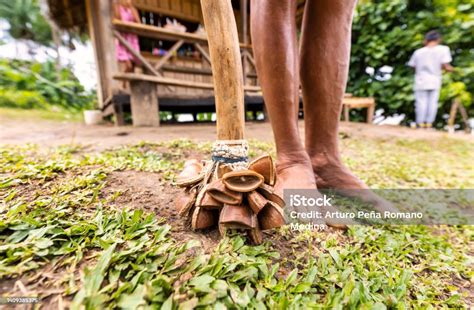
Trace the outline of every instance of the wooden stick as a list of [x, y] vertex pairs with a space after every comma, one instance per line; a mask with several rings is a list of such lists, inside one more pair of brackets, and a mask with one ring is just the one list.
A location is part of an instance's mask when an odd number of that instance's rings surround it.
[[230, 0], [201, 0], [201, 4], [204, 23], [208, 37], [208, 41], [213, 74], [217, 124], [217, 138], [220, 140], [239, 140], [244, 138], [244, 101], [242, 67], [237, 29], [233, 12], [232, 5]]
[[210, 64], [211, 64], [211, 60], [209, 55], [208, 54], [204, 49], [199, 43], [195, 43], [194, 45], [195, 47], [200, 53], [206, 61]]
[[[242, 27], [242, 35], [243, 41], [246, 45], [248, 42], [248, 16], [247, 12], [248, 2], [247, 0], [240, 0], [241, 19]], [[243, 77], [243, 84], [246, 85], [247, 83], [247, 71], [248, 73], [247, 57], [245, 53], [242, 53], [242, 57]]]
[[[139, 59], [144, 66], [154, 75], [158, 77], [162, 76], [139, 52], [134, 49], [130, 44], [118, 31], [114, 31], [114, 35], [127, 49], [129, 51], [138, 59]], [[171, 87], [167, 86], [165, 87], [169, 90], [172, 91]]]
[[244, 51], [249, 61], [250, 61], [254, 68], [256, 67], [255, 61], [251, 54], [248, 51]]
[[450, 115], [448, 121], [448, 126], [453, 127], [454, 127], [455, 119], [456, 119], [457, 111], [459, 103], [459, 101], [455, 99], [452, 103], [450, 110]]
[[155, 68], [138, 52], [133, 48], [130, 44], [118, 31], [114, 31], [114, 35], [126, 49], [136, 57], [152, 74], [157, 76], [161, 76], [159, 72], [155, 70]]
[[160, 70], [163, 65], [172, 57], [174, 52], [175, 52], [181, 47], [184, 42], [183, 40], [179, 40], [168, 50], [166, 55], [163, 56], [155, 66], [156, 71], [157, 70]]

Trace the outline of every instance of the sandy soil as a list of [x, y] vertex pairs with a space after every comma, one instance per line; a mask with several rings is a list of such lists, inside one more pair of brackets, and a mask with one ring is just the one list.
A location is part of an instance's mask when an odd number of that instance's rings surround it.
[[[93, 148], [101, 149], [116, 145], [135, 143], [142, 141], [156, 142], [182, 138], [187, 138], [200, 141], [213, 141], [216, 136], [215, 124], [210, 123], [204, 124], [194, 124], [164, 125], [158, 128], [137, 128], [129, 126], [121, 127], [116, 127], [112, 125], [86, 126], [80, 123], [34, 120], [28, 120], [8, 119], [0, 115], [0, 144], [15, 144], [34, 143], [43, 146], [51, 146], [74, 143], [89, 145]], [[359, 123], [346, 123], [342, 122], [340, 130], [343, 134], [373, 138], [437, 139], [446, 137], [464, 139], [474, 141], [474, 136], [465, 134], [461, 132], [450, 135], [444, 132], [435, 131], [417, 130], [404, 127], [384, 126], [378, 126]], [[270, 124], [265, 122], [246, 123], [246, 135], [248, 139], [257, 139], [263, 141], [271, 141], [273, 137]], [[303, 131], [303, 121], [299, 122], [302, 133]]]

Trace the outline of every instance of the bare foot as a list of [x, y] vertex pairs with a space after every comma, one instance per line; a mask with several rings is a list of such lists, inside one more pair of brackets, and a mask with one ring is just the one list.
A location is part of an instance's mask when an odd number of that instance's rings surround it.
[[391, 203], [372, 192], [365, 183], [355, 176], [351, 172], [341, 161], [338, 157], [330, 155], [326, 153], [320, 153], [311, 157], [311, 161], [317, 185], [321, 189], [332, 189], [344, 196], [358, 198], [365, 202], [370, 203], [377, 211], [382, 212], [388, 211], [391, 212], [396, 212], [398, 211]]
[[[283, 198], [283, 191], [286, 189], [310, 189], [314, 190], [314, 198], [322, 197], [322, 194], [317, 191], [317, 187], [315, 177], [309, 157], [305, 151], [300, 153], [293, 153], [288, 156], [279, 156], [276, 166], [277, 176], [277, 181], [275, 185], [275, 192]], [[335, 228], [343, 229], [347, 229], [347, 225], [346, 225], [340, 221], [331, 219], [311, 219], [302, 221], [311, 222], [315, 224], [326, 224]], [[294, 210], [300, 213], [304, 213], [311, 214], [311, 211], [318, 211], [323, 213], [324, 215], [327, 211], [334, 212], [338, 210], [332, 206], [325, 206], [320, 208], [300, 206], [298, 207], [294, 207]]]
[[275, 191], [279, 194], [283, 195], [283, 189], [317, 189], [315, 178], [309, 157], [305, 151], [300, 152], [295, 152], [288, 154], [280, 154], [276, 164], [277, 180], [275, 187]]

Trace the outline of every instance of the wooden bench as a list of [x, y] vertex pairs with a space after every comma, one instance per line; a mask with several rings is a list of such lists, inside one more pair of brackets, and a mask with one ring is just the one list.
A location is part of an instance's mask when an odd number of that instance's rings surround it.
[[344, 121], [350, 122], [349, 121], [349, 115], [350, 109], [355, 108], [367, 108], [367, 123], [372, 123], [375, 109], [375, 102], [374, 98], [369, 97], [367, 98], [353, 97], [349, 96], [345, 96], [343, 100], [343, 105]]

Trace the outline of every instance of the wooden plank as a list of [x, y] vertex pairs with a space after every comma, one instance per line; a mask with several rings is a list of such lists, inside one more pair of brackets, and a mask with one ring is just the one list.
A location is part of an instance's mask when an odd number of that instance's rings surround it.
[[200, 53], [206, 61], [210, 64], [211, 64], [211, 60], [209, 55], [199, 43], [195, 43], [194, 46]]
[[369, 98], [351, 97], [345, 97], [343, 100], [343, 104], [351, 106], [352, 108], [363, 107], [367, 107], [373, 105], [375, 105], [375, 101], [374, 98]]
[[183, 40], [179, 40], [168, 50], [166, 55], [161, 58], [155, 66], [155, 69], [158, 70], [172, 57], [174, 52], [175, 52], [182, 46], [184, 42]]
[[[247, 15], [248, 0], [240, 0], [241, 19], [242, 25], [241, 30], [242, 28], [242, 39], [245, 44], [248, 44], [248, 13]], [[245, 53], [243, 53], [242, 56], [243, 79], [243, 84], [246, 85], [247, 83], [247, 74], [248, 70], [247, 57]]]
[[127, 40], [123, 38], [121, 34], [117, 31], [114, 30], [113, 34], [128, 51], [133, 54], [136, 58], [140, 60], [140, 61], [153, 75], [160, 76], [160, 73], [157, 71], [155, 69], [140, 53], [133, 48]]
[[161, 6], [155, 6], [147, 4], [136, 4], [135, 7], [140, 10], [147, 11], [164, 15], [171, 16], [175, 18], [181, 19], [186, 21], [198, 23], [200, 20], [199, 16], [193, 15], [184, 14], [178, 11], [169, 8], [168, 1], [163, 1], [163, 5], [162, 3]]
[[159, 106], [157, 96], [156, 86], [154, 83], [145, 81], [131, 81], [130, 84], [131, 95], [130, 93], [132, 117], [133, 126], [139, 127], [140, 126], [159, 126], [160, 121], [159, 118]]
[[121, 86], [117, 82], [112, 80], [113, 73], [117, 71], [118, 64], [117, 64], [114, 39], [112, 31], [113, 8], [112, 1], [93, 1], [97, 7], [94, 12], [96, 16], [98, 24], [97, 32], [100, 36], [99, 40], [102, 46], [102, 58], [105, 70], [105, 75], [108, 81], [107, 96], [111, 95], [118, 92]]
[[165, 65], [167, 64], [163, 65], [161, 69], [164, 71], [175, 72], [188, 73], [196, 75], [206, 75], [211, 76], [212, 74], [212, 70], [207, 68], [202, 68], [184, 67], [172, 65]]
[[[123, 80], [134, 81], [134, 80], [141, 81], [146, 81], [153, 82], [160, 85], [167, 85], [185, 87], [203, 89], [212, 89], [214, 88], [213, 84], [209, 83], [201, 83], [190, 81], [183, 80], [179, 80], [174, 78], [162, 77], [150, 75], [135, 73], [116, 73], [112, 78], [119, 80]], [[261, 92], [261, 87], [257, 86], [248, 85], [243, 88], [248, 91]]]
[[111, 13], [112, 11], [111, 2], [107, 1], [100, 1], [86, 0], [86, 10], [90, 37], [94, 47], [95, 60], [98, 74], [98, 97], [99, 107], [102, 107], [103, 101], [106, 98], [111, 95], [119, 89], [118, 81], [112, 80], [112, 74], [117, 71], [117, 64], [115, 54], [115, 46], [113, 36], [111, 33]]
[[93, 10], [91, 0], [86, 0], [85, 4], [88, 24], [88, 30], [89, 36], [91, 40], [93, 48], [96, 67], [97, 79], [97, 96], [99, 107], [103, 107], [102, 103], [104, 102], [103, 98], [107, 97], [107, 94], [105, 90], [107, 86], [105, 74], [102, 62], [102, 56], [101, 47], [99, 42], [97, 42], [98, 39], [96, 33], [96, 22], [93, 16]]
[[[115, 29], [120, 31], [134, 33], [141, 36], [159, 39], [174, 41], [179, 40], [183, 40], [190, 43], [207, 43], [207, 36], [203, 34], [199, 34], [186, 32], [181, 32], [163, 28], [164, 27], [157, 27], [152, 25], [148, 25], [131, 22], [122, 21], [115, 19], [113, 21], [113, 25]], [[250, 49], [252, 48], [250, 44], [246, 44], [240, 43], [240, 48], [246, 49]]]
[[256, 68], [255, 61], [253, 57], [250, 53], [250, 52], [246, 50], [242, 52], [246, 55], [247, 58], [254, 68], [254, 69]]

